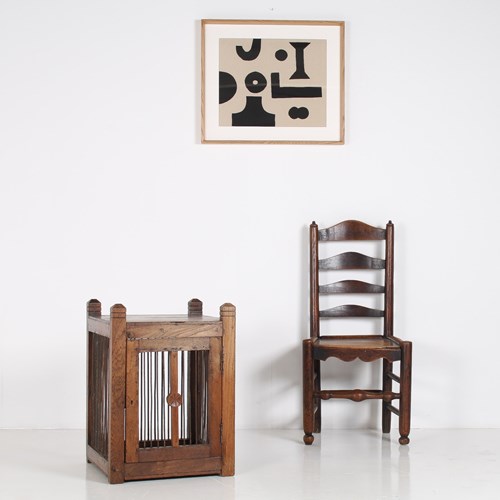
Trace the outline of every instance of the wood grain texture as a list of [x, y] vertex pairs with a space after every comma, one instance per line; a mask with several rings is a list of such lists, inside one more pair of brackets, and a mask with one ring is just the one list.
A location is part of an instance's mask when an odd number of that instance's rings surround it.
[[203, 305], [202, 301], [196, 298], [192, 298], [188, 303], [188, 317], [191, 318], [197, 316], [203, 316]]
[[409, 443], [409, 439], [411, 415], [411, 392], [412, 370], [412, 343], [407, 341], [402, 344], [401, 379], [400, 386], [401, 392], [399, 428], [400, 436], [399, 442], [404, 445]]
[[346, 220], [344, 221], [319, 231], [319, 241], [355, 241], [359, 240], [363, 241], [376, 240], [385, 240], [385, 230], [381, 228], [378, 228], [357, 220]]
[[89, 323], [92, 318], [101, 316], [101, 303], [96, 299], [92, 299], [87, 302], [86, 307], [87, 318], [86, 325], [86, 341], [87, 345], [86, 354], [86, 418], [87, 431], [86, 433], [87, 455], [87, 461], [89, 462], [93, 461], [91, 455], [93, 456], [92, 451], [89, 455], [89, 447], [93, 452], [93, 449], [88, 446], [91, 441], [91, 434], [95, 428], [93, 417], [94, 411], [93, 394], [91, 394], [91, 371], [93, 368], [93, 349], [91, 332]]
[[318, 265], [320, 270], [335, 270], [374, 269], [381, 270], [385, 268], [385, 260], [383, 259], [371, 257], [357, 252], [347, 252], [319, 260]]
[[169, 461], [152, 462], [125, 464], [125, 480], [131, 480], [144, 479], [177, 477], [219, 474], [221, 470], [221, 458], [204, 458], [200, 459], [192, 459]]
[[303, 413], [304, 443], [307, 445], [311, 445], [314, 440], [313, 432], [315, 431], [314, 412], [315, 397], [314, 394], [314, 383], [313, 360], [312, 349], [313, 339], [305, 339], [303, 342]]
[[93, 463], [95, 465], [103, 472], [107, 475], [109, 470], [109, 464], [107, 460], [101, 456], [98, 452], [94, 450], [91, 446], [87, 445], [87, 459], [89, 463]]
[[382, 336], [324, 336], [315, 340], [313, 344], [313, 353], [314, 359], [318, 359], [324, 361], [330, 357], [334, 357], [344, 361], [352, 361], [356, 359], [367, 362], [371, 362], [380, 359], [385, 359], [393, 362], [401, 359], [401, 351], [398, 345], [390, 339]]
[[220, 316], [223, 326], [223, 359], [222, 404], [222, 476], [232, 476], [235, 472], [235, 342], [236, 320], [236, 309], [234, 305], [227, 303], [220, 306]]
[[221, 456], [222, 451], [221, 446], [222, 438], [221, 434], [223, 423], [222, 411], [223, 403], [222, 384], [223, 374], [222, 343], [220, 338], [210, 338], [210, 355], [208, 385], [208, 392], [210, 396], [208, 404], [208, 411], [209, 415], [208, 422], [208, 432], [210, 447], [210, 456]]
[[126, 462], [130, 463], [138, 461], [139, 431], [139, 374], [138, 351], [134, 341], [127, 341], [126, 360], [126, 430], [126, 447], [125, 452]]
[[[395, 378], [395, 376], [392, 371], [392, 363], [384, 358], [383, 362], [382, 373], [382, 386], [384, 392], [392, 392], [392, 382], [395, 381], [399, 382], [399, 378]], [[382, 433], [389, 433], [391, 428], [391, 412], [388, 406], [389, 402], [384, 401], [382, 405]]]
[[373, 284], [358, 280], [344, 280], [333, 283], [318, 286], [319, 293], [324, 295], [329, 294], [380, 294], [385, 292], [385, 287], [382, 285]]
[[88, 317], [101, 317], [102, 307], [100, 301], [96, 299], [90, 299], [87, 303], [87, 313]]
[[355, 389], [353, 390], [324, 390], [315, 395], [323, 400], [334, 399], [348, 399], [356, 402], [360, 402], [366, 400], [370, 400], [379, 399], [385, 402], [389, 402], [395, 399], [399, 399], [400, 395], [391, 391], [375, 390], [367, 390]]
[[246, 20], [238, 19], [202, 19], [201, 21], [202, 27], [212, 24], [216, 24], [245, 25], [249, 24], [264, 25], [294, 25], [298, 26], [302, 25], [319, 26], [338, 26], [342, 27], [346, 24], [342, 21], [334, 21], [312, 20], [278, 20], [250, 19]]
[[[313, 363], [313, 387], [314, 393], [318, 393], [321, 389], [321, 361], [314, 358]], [[321, 401], [317, 398], [313, 399], [314, 420], [314, 433], [320, 433], [321, 431], [322, 414], [321, 413]]]
[[110, 382], [109, 425], [109, 450], [108, 454], [109, 468], [108, 479], [111, 484], [124, 482], [124, 421], [126, 368], [126, 308], [120, 304], [115, 304], [111, 309], [110, 362], [110, 371], [109, 378]]
[[174, 448], [170, 447], [142, 449], [138, 451], [138, 462], [156, 462], [178, 460], [209, 458], [211, 455], [209, 445], [190, 445], [188, 446], [182, 446], [178, 448]]
[[87, 331], [106, 337], [110, 338], [110, 321], [103, 319], [99, 317], [91, 317], [89, 316], [87, 320]]
[[314, 341], [313, 346], [315, 347], [320, 346], [325, 348], [334, 347], [341, 347], [347, 349], [367, 349], [372, 350], [389, 349], [397, 351], [400, 350], [398, 343], [389, 338], [378, 335], [346, 335], [344, 336], [337, 335], [333, 336], [322, 336]]
[[366, 317], [384, 317], [384, 311], [354, 304], [346, 304], [338, 306], [328, 309], [319, 311], [319, 316], [322, 318], [348, 318], [359, 317], [357, 318]]
[[310, 337], [315, 338], [319, 336], [319, 288], [318, 243], [318, 227], [314, 220], [310, 226]]
[[222, 328], [221, 324], [216, 322], [204, 323], [195, 322], [179, 323], [156, 322], [150, 323], [146, 322], [142, 323], [127, 323], [127, 335], [129, 339], [146, 339], [150, 338], [159, 339], [191, 337], [197, 337], [204, 338], [213, 336], [218, 337], [222, 336]]
[[136, 345], [137, 350], [140, 352], [148, 351], [148, 352], [188, 350], [188, 351], [209, 350], [210, 340], [212, 338], [219, 338], [217, 337], [208, 336], [206, 337], [192, 337], [182, 338], [170, 337], [155, 339], [156, 338], [138, 339], [130, 339], [127, 341], [135, 343], [130, 345]]
[[386, 233], [387, 237], [386, 242], [386, 261], [387, 263], [385, 271], [385, 277], [386, 291], [384, 299], [384, 306], [386, 313], [384, 320], [384, 335], [389, 336], [393, 336], [393, 323], [394, 287], [394, 227], [393, 222], [389, 221], [386, 228]]
[[[395, 407], [391, 404], [388, 404], [387, 407], [390, 412], [398, 416], [399, 418], [401, 415], [401, 413], [399, 409]], [[407, 444], [409, 443], [400, 443], [403, 444]], [[401, 438], [400, 437], [400, 442], [401, 442]]]

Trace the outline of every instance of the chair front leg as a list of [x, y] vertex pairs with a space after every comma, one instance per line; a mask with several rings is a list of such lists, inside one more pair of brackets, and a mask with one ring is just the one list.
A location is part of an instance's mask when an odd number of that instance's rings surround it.
[[405, 445], [409, 443], [410, 424], [411, 404], [411, 385], [412, 363], [412, 342], [402, 342], [401, 376], [400, 393], [401, 394], [400, 405], [399, 428], [400, 435], [399, 444]]
[[307, 339], [303, 341], [303, 418], [304, 436], [303, 440], [306, 445], [311, 445], [314, 440], [313, 434], [315, 425], [314, 412], [314, 365], [312, 343], [312, 339]]

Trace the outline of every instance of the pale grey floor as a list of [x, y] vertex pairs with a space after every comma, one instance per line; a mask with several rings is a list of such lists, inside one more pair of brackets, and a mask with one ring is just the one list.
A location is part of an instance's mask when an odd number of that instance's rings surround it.
[[412, 430], [412, 443], [407, 447], [398, 446], [396, 430], [388, 439], [378, 431], [365, 430], [327, 431], [309, 448], [302, 444], [302, 433], [297, 430], [261, 431], [237, 431], [237, 475], [231, 478], [207, 477], [141, 481], [126, 483], [122, 485], [108, 485], [105, 476], [95, 467], [86, 463], [84, 451], [84, 430], [0, 430], [0, 500], [68, 500], [91, 499], [141, 500], [145, 499], [206, 500], [258, 499], [287, 500], [302, 499], [355, 500], [432, 499], [475, 500], [500, 499], [500, 429], [484, 430]]

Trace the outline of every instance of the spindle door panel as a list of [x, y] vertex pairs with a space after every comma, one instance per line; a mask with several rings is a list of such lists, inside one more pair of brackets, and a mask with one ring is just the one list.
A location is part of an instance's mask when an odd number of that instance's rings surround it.
[[[156, 463], [164, 476], [166, 470], [164, 464], [168, 462], [168, 469], [177, 475], [185, 468], [190, 473], [212, 473], [221, 467], [221, 379], [222, 373], [221, 336], [195, 338], [131, 339], [127, 340], [126, 397], [126, 425], [125, 464], [137, 464], [137, 472], [142, 470], [138, 465], [142, 463], [152, 466]], [[134, 465], [126, 466], [130, 474], [134, 474]]]

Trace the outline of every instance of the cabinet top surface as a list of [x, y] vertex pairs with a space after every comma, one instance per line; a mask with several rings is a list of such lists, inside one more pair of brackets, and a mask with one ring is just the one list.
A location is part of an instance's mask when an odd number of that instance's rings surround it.
[[[135, 324], [152, 323], [192, 323], [196, 324], [201, 323], [215, 323], [220, 322], [220, 318], [216, 317], [203, 315], [204, 316], [188, 316], [187, 314], [181, 315], [162, 315], [149, 314], [145, 315], [127, 315], [126, 320], [128, 324], [135, 323]], [[111, 320], [109, 315], [104, 315], [100, 319], [107, 321]]]

